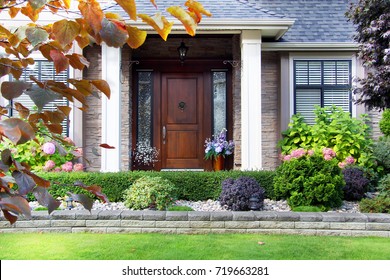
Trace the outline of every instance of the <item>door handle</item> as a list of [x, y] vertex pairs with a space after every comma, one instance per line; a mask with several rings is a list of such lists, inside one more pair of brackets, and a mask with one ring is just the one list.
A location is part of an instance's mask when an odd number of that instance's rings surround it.
[[162, 134], [163, 140], [163, 144], [165, 144], [166, 136], [166, 129], [165, 124], [162, 128]]

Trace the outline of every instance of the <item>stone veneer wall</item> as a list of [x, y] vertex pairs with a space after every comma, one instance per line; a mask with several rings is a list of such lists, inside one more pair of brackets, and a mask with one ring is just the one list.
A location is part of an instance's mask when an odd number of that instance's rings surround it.
[[320, 213], [276, 212], [255, 211], [243, 212], [233, 212], [229, 211], [219, 212], [201, 212], [193, 211], [189, 212], [143, 211], [118, 210], [110, 211], [93, 210], [92, 213], [85, 210], [80, 211], [58, 210], [49, 215], [42, 211], [32, 212], [32, 219], [28, 220], [21, 217], [13, 226], [0, 215], [0, 233], [47, 232], [76, 233], [86, 232], [97, 233], [157, 233], [184, 234], [233, 233], [276, 234], [321, 235], [346, 236], [376, 236], [390, 238], [390, 214], [331, 213], [327, 212]]
[[[101, 100], [93, 96], [87, 96], [87, 103], [89, 107], [87, 111], [83, 113], [83, 149], [84, 155], [87, 160], [86, 166], [89, 171], [99, 171], [101, 166], [100, 156], [96, 155], [96, 153], [92, 152], [95, 147], [100, 152], [99, 144], [102, 144], [101, 137], [101, 115], [102, 113]], [[101, 67], [101, 47], [96, 45], [92, 47], [86, 47], [83, 53], [90, 63], [90, 66], [83, 71], [83, 79], [101, 79], [102, 68]], [[103, 95], [102, 98], [106, 98]]]
[[276, 146], [278, 141], [280, 138], [280, 124], [279, 120], [280, 110], [279, 102], [280, 96], [280, 58], [278, 52], [262, 52], [262, 96], [261, 98], [262, 102], [262, 145], [263, 169], [269, 170], [273, 170], [278, 166], [279, 162], [278, 150]]

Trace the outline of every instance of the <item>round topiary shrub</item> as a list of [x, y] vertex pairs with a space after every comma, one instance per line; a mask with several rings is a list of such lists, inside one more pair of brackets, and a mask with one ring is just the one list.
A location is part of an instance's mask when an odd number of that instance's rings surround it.
[[254, 178], [242, 176], [235, 180], [231, 178], [225, 179], [222, 183], [222, 191], [219, 200], [222, 206], [226, 206], [230, 209], [234, 211], [246, 211], [250, 210], [250, 198], [255, 196], [258, 200], [260, 210], [263, 206], [264, 198], [265, 191]]
[[382, 113], [382, 117], [380, 121], [379, 122], [379, 127], [382, 133], [386, 136], [390, 136], [390, 110], [388, 109], [387, 109]]
[[364, 172], [361, 168], [357, 167], [345, 167], [342, 171], [344, 178], [346, 184], [343, 189], [344, 195], [344, 199], [348, 201], [360, 201], [364, 197], [364, 193], [367, 191], [370, 181], [365, 176]]
[[274, 180], [274, 190], [277, 197], [287, 199], [289, 206], [293, 208], [300, 206], [315, 206], [320, 207], [322, 211], [341, 206], [343, 197], [343, 188], [345, 184], [341, 170], [338, 166], [338, 162], [335, 157], [335, 153], [330, 149], [323, 149], [323, 155], [316, 154], [312, 151], [307, 152], [302, 149], [292, 152], [290, 156], [285, 156], [282, 164], [277, 168]]
[[174, 185], [169, 181], [160, 177], [151, 177], [145, 176], [136, 180], [130, 188], [125, 191], [124, 196], [124, 202], [125, 206], [131, 209], [138, 210], [150, 208], [160, 210], [165, 210], [168, 206], [172, 205], [176, 197], [176, 190]]

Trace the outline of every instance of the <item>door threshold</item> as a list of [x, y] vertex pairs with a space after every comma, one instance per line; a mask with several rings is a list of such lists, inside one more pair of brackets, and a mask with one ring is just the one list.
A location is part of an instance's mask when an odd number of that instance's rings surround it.
[[202, 172], [205, 170], [203, 169], [161, 169], [160, 171], [164, 172], [165, 171], [191, 171], [198, 172]]

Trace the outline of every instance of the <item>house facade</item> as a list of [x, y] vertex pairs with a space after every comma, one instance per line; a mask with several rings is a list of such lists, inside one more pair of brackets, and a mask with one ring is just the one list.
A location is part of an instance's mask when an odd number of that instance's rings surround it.
[[[159, 149], [159, 160], [153, 168], [157, 170], [211, 170], [211, 162], [204, 160], [204, 141], [226, 127], [229, 139], [233, 139], [236, 144], [234, 155], [227, 160], [227, 168], [247, 170], [274, 169], [279, 163], [279, 151], [276, 145], [294, 113], [302, 113], [308, 122], [313, 121], [314, 105], [325, 106], [334, 104], [356, 116], [365, 112], [364, 107], [354, 105], [352, 91], [353, 77], [364, 77], [364, 70], [356, 54], [358, 48], [352, 38], [354, 29], [344, 16], [349, 0], [301, 0], [297, 1], [277, 0], [210, 0], [202, 4], [214, 15], [210, 18], [203, 18], [194, 37], [187, 36], [184, 29], [179, 23], [175, 25], [166, 43], [145, 25], [140, 22], [134, 24], [140, 28], [151, 31], [143, 45], [138, 50], [126, 46], [118, 49], [105, 46], [91, 46], [79, 51], [91, 62], [90, 67], [82, 72], [71, 71], [70, 76], [88, 79], [106, 79], [111, 88], [111, 99], [88, 97], [89, 111], [83, 112], [74, 108], [69, 133], [76, 143], [84, 148], [84, 155], [89, 160], [88, 170], [113, 171], [137, 169], [141, 167], [134, 163], [133, 156], [137, 143], [146, 142]], [[138, 13], [154, 13], [149, 1], [137, 1]], [[180, 5], [182, 0], [158, 1], [159, 10], [165, 10], [165, 6]], [[179, 60], [178, 49], [183, 43], [188, 49], [184, 60]], [[107, 143], [116, 149], [95, 149], [102, 143]], [[375, 112], [367, 112], [372, 114], [374, 132], [377, 125]], [[117, 6], [110, 5], [106, 11], [119, 11]]]

